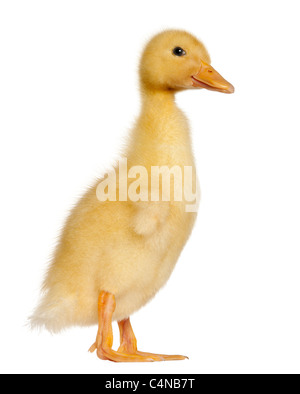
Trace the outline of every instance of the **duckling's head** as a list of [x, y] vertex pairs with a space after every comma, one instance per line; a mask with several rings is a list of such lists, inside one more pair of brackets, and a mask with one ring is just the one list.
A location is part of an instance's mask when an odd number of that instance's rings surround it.
[[219, 74], [210, 64], [210, 57], [204, 45], [196, 38], [192, 35], [184, 31], [178, 30], [167, 30], [154, 36], [150, 42], [146, 46], [141, 59], [140, 68], [140, 74], [141, 84], [143, 88], [153, 90], [178, 90], [193, 88], [204, 88], [225, 93], [234, 93], [234, 87]]

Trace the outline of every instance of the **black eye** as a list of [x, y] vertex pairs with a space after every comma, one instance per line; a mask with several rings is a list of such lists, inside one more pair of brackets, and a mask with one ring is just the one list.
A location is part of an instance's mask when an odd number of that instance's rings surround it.
[[183, 56], [187, 53], [180, 47], [175, 47], [172, 52], [173, 52], [174, 55], [179, 56]]

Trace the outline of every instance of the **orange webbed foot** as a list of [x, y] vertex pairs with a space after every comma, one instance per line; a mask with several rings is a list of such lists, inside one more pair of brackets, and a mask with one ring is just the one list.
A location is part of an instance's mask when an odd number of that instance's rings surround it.
[[138, 351], [136, 339], [131, 326], [129, 318], [118, 322], [120, 331], [120, 340], [121, 344], [117, 352], [112, 349], [113, 340], [112, 323], [112, 316], [116, 306], [114, 295], [104, 291], [100, 293], [98, 303], [98, 312], [99, 326], [96, 341], [90, 348], [89, 351], [92, 352], [97, 351], [97, 356], [101, 359], [116, 362], [148, 362], [174, 360], [185, 360], [187, 357], [179, 355], [171, 355], [157, 354]]
[[120, 333], [120, 340], [121, 344], [118, 351], [124, 351], [127, 353], [141, 356], [151, 358], [155, 361], [162, 361], [181, 360], [188, 359], [188, 357], [180, 355], [172, 355], [158, 354], [146, 352], [139, 351], [137, 348], [137, 342], [129, 318], [118, 322]]

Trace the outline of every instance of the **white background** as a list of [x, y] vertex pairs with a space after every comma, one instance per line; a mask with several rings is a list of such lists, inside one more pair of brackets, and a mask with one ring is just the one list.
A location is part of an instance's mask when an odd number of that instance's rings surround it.
[[[2, 1], [0, 7], [0, 98], [1, 222], [0, 275], [1, 327], [0, 344], [1, 372], [24, 373], [273, 373], [300, 372], [300, 290], [299, 286], [300, 268], [300, 197], [299, 174], [300, 165], [299, 90], [300, 86], [299, 25], [298, 1], [178, 0], [150, 1], [52, 1]], [[96, 335], [96, 327], [71, 329], [54, 336], [46, 332], [31, 332], [26, 326], [26, 319], [37, 303], [40, 284], [61, 226], [69, 210], [86, 188], [115, 159], [139, 110], [137, 67], [142, 47], [151, 36], [164, 28], [184, 28], [201, 38], [210, 52], [213, 66], [236, 87], [235, 95], [228, 95], [207, 91], [188, 91], [178, 95], [177, 102], [191, 120], [193, 142], [202, 192], [202, 199], [197, 224], [169, 282], [150, 303], [131, 318], [140, 349], [145, 351], [187, 354], [191, 359], [180, 362], [133, 364], [117, 364], [101, 361], [87, 352]]]

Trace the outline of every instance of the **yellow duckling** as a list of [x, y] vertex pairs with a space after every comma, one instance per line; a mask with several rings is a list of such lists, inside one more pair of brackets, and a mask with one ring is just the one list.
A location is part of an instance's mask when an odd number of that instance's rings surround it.
[[[171, 191], [169, 200], [163, 198], [163, 179], [154, 187], [149, 181], [152, 168], [182, 170], [192, 168], [188, 181], [196, 183], [188, 122], [185, 116], [175, 103], [174, 94], [184, 89], [203, 88], [231, 94], [235, 89], [210, 66], [210, 58], [203, 44], [186, 31], [170, 30], [156, 35], [148, 44], [143, 53], [140, 65], [140, 78], [142, 98], [142, 110], [133, 130], [125, 154], [127, 169], [115, 168], [85, 194], [68, 218], [43, 285], [44, 295], [31, 320], [32, 326], [44, 326], [53, 333], [72, 325], [99, 325], [96, 340], [89, 351], [97, 350], [98, 358], [119, 362], [178, 360], [186, 358], [179, 355], [162, 355], [138, 351], [135, 337], [128, 317], [148, 302], [167, 281], [190, 234], [196, 218], [195, 210], [187, 208], [187, 197], [176, 198], [175, 170], [169, 186]], [[112, 349], [112, 320], [118, 320], [121, 342], [117, 352]], [[101, 191], [108, 194], [111, 198], [101, 198]], [[128, 198], [130, 191], [139, 198]], [[115, 185], [109, 184], [108, 179], [117, 181]], [[136, 167], [145, 169], [137, 171]]]

